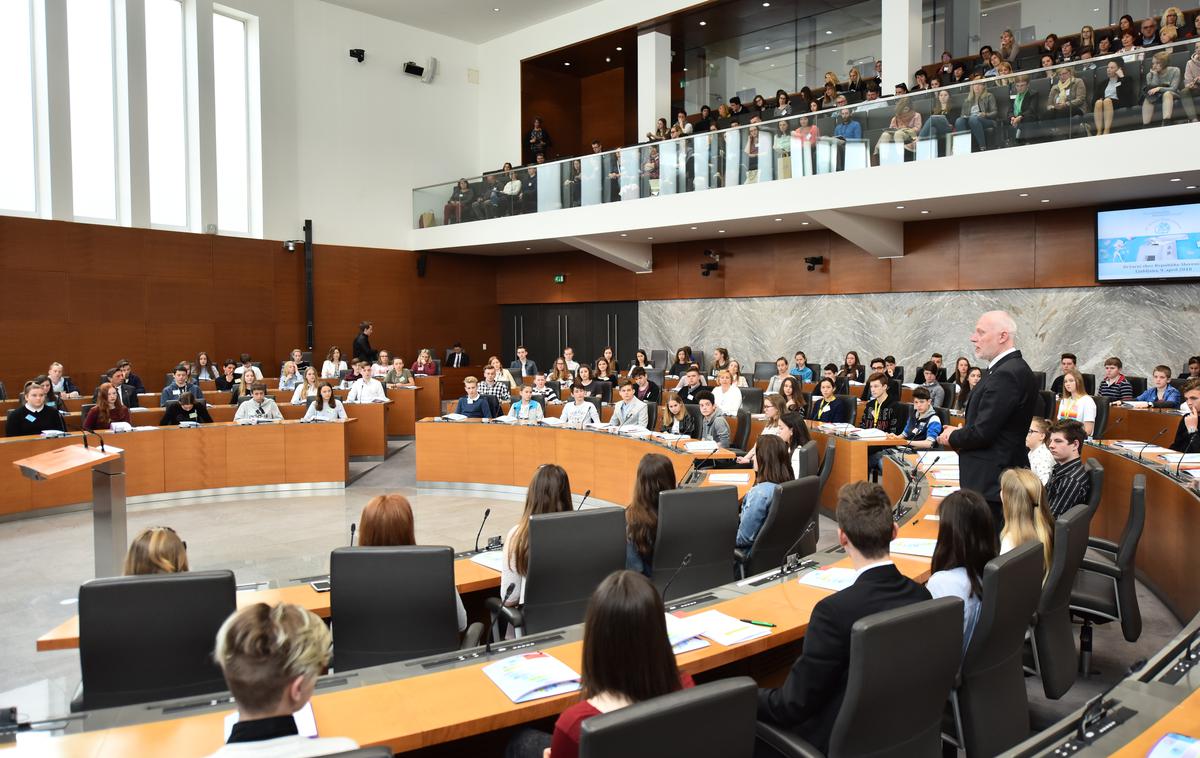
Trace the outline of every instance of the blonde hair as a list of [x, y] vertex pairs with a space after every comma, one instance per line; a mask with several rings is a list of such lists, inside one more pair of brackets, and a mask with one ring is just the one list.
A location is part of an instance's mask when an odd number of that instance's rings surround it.
[[241, 609], [227, 618], [217, 633], [214, 656], [243, 715], [269, 712], [279, 701], [284, 690], [297, 676], [315, 680], [329, 664], [332, 638], [329, 630], [321, 619], [300, 606], [283, 603], [273, 607], [262, 602]]
[[464, 379], [464, 385], [478, 385], [479, 380], [473, 376], [469, 376]]
[[1053, 548], [1053, 531], [1043, 486], [1038, 476], [1028, 469], [1014, 469], [1005, 470], [1001, 476], [1000, 483], [1001, 498], [1005, 525], [1001, 533], [1001, 540], [1009, 542], [1015, 547], [1036, 540], [1042, 544], [1044, 564], [1043, 572], [1044, 578], [1051, 566]]
[[124, 574], [127, 576], [187, 572], [189, 568], [186, 551], [186, 546], [171, 527], [149, 527], [140, 531], [130, 544], [124, 563]]

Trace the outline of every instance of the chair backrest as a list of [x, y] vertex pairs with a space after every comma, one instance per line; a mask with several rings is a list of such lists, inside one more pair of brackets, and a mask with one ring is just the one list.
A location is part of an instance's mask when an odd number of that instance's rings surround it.
[[1147, 391], [1147, 378], [1143, 376], [1126, 375], [1126, 378], [1131, 386], [1133, 394], [1136, 397]]
[[1089, 395], [1095, 395], [1096, 389], [1096, 379], [1095, 374], [1089, 373], [1081, 373], [1084, 380], [1085, 390]]
[[745, 411], [751, 414], [761, 413], [763, 408], [763, 402], [764, 390], [753, 387], [741, 388], [741, 401], [740, 408]]
[[333, 666], [338, 672], [430, 655], [455, 649], [459, 645], [452, 548], [436, 546], [397, 546], [393, 547], [344, 547], [333, 550], [330, 556], [331, 585], [337, 588], [330, 596], [334, 638]]
[[1039, 393], [1042, 403], [1042, 418], [1048, 421], [1052, 421], [1055, 417], [1055, 412], [1056, 398], [1053, 392], [1046, 390], [1041, 390]]
[[625, 567], [625, 509], [617, 507], [589, 508], [585, 510], [532, 516], [529, 523], [529, 561], [523, 610], [526, 634], [582, 622], [589, 597], [605, 577]]
[[904, 366], [900, 365], [896, 365], [893, 370], [893, 378], [895, 381], [902, 382], [904, 381]]
[[671, 597], [676, 598], [713, 588], [731, 581], [734, 569], [731, 551], [736, 535], [738, 521], [730, 516], [738, 511], [737, 488], [732, 486], [696, 487], [663, 491], [658, 497], [658, 523], [652, 562], [652, 579], [661, 593], [688, 553], [692, 556], [687, 567], [678, 573], [670, 588]]
[[[905, 758], [916, 755], [930, 756], [940, 754], [943, 711], [961, 661], [963, 617], [962, 601], [955, 596], [911, 604], [861, 618], [852, 625], [848, 679], [845, 694], [832, 729], [829, 757], [871, 755], [875, 758]], [[919, 637], [925, 654], [921, 656], [896, 656], [895, 647], [897, 639], [913, 639]]]
[[647, 378], [665, 392], [665, 388], [663, 386], [665, 382], [665, 376], [666, 368], [662, 368], [656, 367], [660, 364], [655, 363], [656, 368], [647, 370]]
[[599, 414], [601, 410], [602, 402], [601, 398], [593, 395], [587, 395], [584, 399], [594, 405], [598, 414]]
[[493, 418], [500, 416], [502, 411], [500, 399], [494, 395], [483, 395], [491, 410], [491, 414]]
[[1035, 383], [1039, 391], [1045, 390], [1046, 386], [1046, 371], [1033, 371]]
[[757, 684], [747, 676], [720, 680], [675, 692], [584, 720], [580, 728], [579, 758], [627, 758], [632, 755], [678, 755], [693, 758], [749, 758], [754, 755], [757, 700]]
[[1095, 458], [1089, 458], [1083, 462], [1083, 467], [1087, 473], [1089, 481], [1090, 491], [1087, 506], [1087, 524], [1090, 530], [1090, 524], [1099, 506], [1102, 497], [1104, 476], [1103, 466]]
[[1037, 619], [1032, 633], [1045, 694], [1049, 699], [1058, 699], [1070, 689], [1076, 678], [1076, 653], [1069, 609], [1070, 597], [1076, 575], [1087, 547], [1087, 505], [1076, 505], [1055, 522], [1052, 564], [1043, 586], [1037, 609]]
[[772, 362], [757, 361], [754, 363], [753, 376], [753, 380], [768, 380], [777, 373], [776, 364]]
[[83, 689], [83, 708], [87, 710], [128, 705], [226, 690], [222, 673], [211, 658], [219, 626], [236, 610], [234, 572], [222, 570], [105, 578], [87, 582], [79, 588], [79, 652]]
[[1134, 478], [1131, 493], [1128, 517], [1119, 539], [1115, 563], [1120, 572], [1120, 576], [1117, 581], [1117, 596], [1123, 634], [1127, 641], [1135, 641], [1139, 638], [1142, 627], [1139, 604], [1137, 600], [1134, 566], [1138, 544], [1144, 529], [1145, 517], [1145, 490], [1146, 482], [1144, 474], [1137, 474]]
[[944, 428], [950, 424], [951, 414], [949, 408], [945, 407], [935, 407], [934, 410]]
[[1097, 395], [1092, 395], [1096, 405], [1096, 415], [1093, 426], [1093, 430], [1091, 435], [1093, 439], [1103, 439], [1107, 427], [1109, 415], [1109, 399], [1103, 396]]
[[650, 361], [657, 371], [665, 371], [665, 369], [670, 367], [671, 360], [668, 351], [664, 349], [652, 349], [650, 352]]
[[938, 384], [943, 389], [944, 396], [943, 403], [945, 407], [949, 407], [953, 403], [956, 392], [957, 386], [954, 382], [943, 381]]
[[907, 420], [913, 415], [913, 407], [912, 403], [907, 403], [901, 402], [896, 404], [896, 417], [897, 415], [896, 430], [897, 433], [903, 432], [907, 424]]
[[820, 462], [818, 445], [816, 439], [810, 439], [809, 441], [800, 446], [799, 465], [799, 471], [795, 473], [798, 478], [809, 476], [820, 476]]
[[971, 756], [997, 755], [1026, 738], [1030, 730], [1027, 694], [1024, 681], [1023, 662], [1024, 637], [1040, 596], [1043, 573], [1042, 543], [1033, 540], [991, 560], [984, 569], [980, 614], [964, 656], [957, 693], [966, 751]]
[[692, 350], [692, 362], [696, 363], [698, 366], [702, 375], [706, 374], [706, 365], [703, 351], [697, 350]]
[[827, 440], [824, 457], [821, 461], [819, 475], [819, 485], [818, 498], [823, 491], [823, 489], [830, 476], [834, 464], [836, 451], [836, 440], [831, 437]]
[[695, 433], [698, 439], [703, 428], [703, 415], [699, 408], [698, 404], [685, 404], [685, 409], [692, 418], [694, 425]]
[[736, 413], [736, 429], [732, 431], [731, 441], [730, 443], [731, 447], [741, 450], [746, 450], [748, 440], [751, 429], [751, 417], [749, 412], [744, 407]]
[[[789, 548], [793, 546], [804, 530], [817, 516], [820, 486], [818, 476], [807, 476], [802, 479], [785, 482], [779, 486], [777, 494], [755, 539], [744, 568], [746, 576], [760, 573], [781, 565]], [[817, 534], [815, 528], [812, 534], [796, 549], [802, 556], [815, 552]]]

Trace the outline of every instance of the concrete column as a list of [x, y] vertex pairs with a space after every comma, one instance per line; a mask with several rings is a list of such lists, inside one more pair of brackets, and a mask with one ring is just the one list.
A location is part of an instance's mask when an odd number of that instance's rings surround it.
[[[118, 154], [119, 216], [123, 223], [136, 227], [150, 227], [150, 209], [147, 83], [146, 75], [145, 6], [143, 0], [124, 0], [117, 5], [117, 37], [124, 43], [118, 45], [117, 65], [118, 99]], [[124, 56], [119, 54], [122, 48], [126, 51]]]
[[883, 77], [882, 92], [890, 94], [897, 83], [903, 82], [911, 85], [913, 72], [925, 62], [924, 58], [936, 59], [940, 52], [933, 56], [926, 56], [922, 46], [922, 0], [888, 0], [881, 4], [881, 58], [883, 66]]
[[644, 140], [646, 133], [654, 130], [657, 118], [666, 118], [669, 124], [672, 120], [670, 91], [671, 93], [671, 58], [670, 37], [658, 32], [650, 32], [638, 36], [638, 81], [637, 127], [640, 140]]
[[192, 231], [215, 233], [218, 227], [217, 198], [213, 33], [213, 0], [192, 0], [184, 4], [187, 59], [187, 83], [189, 142], [189, 221]]
[[38, 195], [39, 215], [45, 218], [72, 220], [74, 216], [71, 143], [70, 94], [67, 48], [68, 42], [66, 0], [45, 0], [44, 4], [34, 2], [36, 106], [38, 110], [37, 150], [38, 160]]

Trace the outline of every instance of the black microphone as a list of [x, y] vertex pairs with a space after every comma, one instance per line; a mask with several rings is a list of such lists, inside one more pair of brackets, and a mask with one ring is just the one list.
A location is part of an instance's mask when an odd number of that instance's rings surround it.
[[1077, 727], [1077, 739], [1086, 740], [1085, 733], [1090, 726], [1107, 715], [1107, 711], [1103, 706], [1104, 699], [1128, 677], [1142, 669], [1147, 662], [1144, 658], [1133, 663], [1122, 677], [1110, 687], [1087, 703]]
[[485, 508], [485, 512], [476, 536], [474, 549], [475, 553], [479, 551], [478, 543], [484, 526], [490, 514], [490, 508]]
[[349, 546], [353, 547], [355, 543], [356, 523], [352, 522], [350, 526], [350, 535]]
[[814, 518], [806, 527], [800, 536], [788, 549], [784, 551], [780, 566], [779, 578], [782, 583], [785, 576], [785, 568], [787, 564], [787, 558], [800, 544], [818, 525], [818, 521]]
[[1200, 438], [1200, 434], [1196, 434], [1194, 433], [1182, 453], [1173, 473], [1173, 474], [1177, 479], [1180, 475], [1180, 471], [1186, 457], [1191, 451], [1194, 443]]
[[87, 435], [90, 434], [97, 437], [99, 441], [100, 449], [102, 453], [106, 452], [103, 437], [93, 430], [83, 429], [83, 442], [86, 450], [88, 448], [87, 439]]
[[1140, 447], [1138, 453], [1137, 460], [1140, 461], [1143, 459], [1143, 454], [1145, 449], [1152, 445], [1155, 441], [1168, 432], [1169, 427], [1163, 427], [1157, 434], [1153, 436], [1151, 440]]
[[[493, 631], [497, 624], [492, 624], [489, 627], [485, 643], [485, 655], [490, 655], [491, 649], [491, 645], [493, 641]], [[508, 600], [516, 588], [516, 583], [514, 582], [509, 584], [503, 596], [500, 604], [502, 609], [506, 605]]]
[[664, 603], [666, 602], [667, 596], [667, 592], [674, 581], [684, 568], [688, 566], [692, 557], [692, 553], [689, 553], [684, 556], [680, 564], [674, 572], [664, 587], [661, 596]]
[[923, 453], [919, 454], [913, 469], [912, 475], [908, 477], [908, 481], [900, 499], [897, 504], [897, 508], [909, 499], [908, 497], [919, 475], [921, 465], [925, 457], [929, 455], [932, 451], [928, 450]]
[[576, 506], [575, 510], [582, 510], [585, 503], [591, 493], [591, 489], [587, 489], [584, 494], [578, 506]]

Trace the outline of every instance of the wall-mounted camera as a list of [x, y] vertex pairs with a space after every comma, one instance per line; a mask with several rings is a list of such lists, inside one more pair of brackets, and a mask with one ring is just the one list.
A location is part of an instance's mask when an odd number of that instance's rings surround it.
[[823, 256], [814, 256], [812, 257], [805, 257], [804, 261], [807, 266], [807, 270], [811, 272], [824, 264], [824, 260]]
[[298, 246], [303, 246], [305, 240], [287, 240], [283, 242], [283, 247], [286, 251], [290, 252], [294, 252]]
[[359, 63], [363, 63], [365, 59], [365, 50], [356, 48], [349, 50], [349, 56], [354, 59], [358, 61]]
[[715, 262], [708, 262], [700, 264], [701, 275], [707, 277], [714, 271], [718, 270], [719, 264]]
[[403, 66], [404, 73], [415, 77], [419, 77], [423, 83], [431, 83], [437, 71], [437, 59], [433, 57], [429, 57], [423, 66], [411, 61], [405, 62]]

